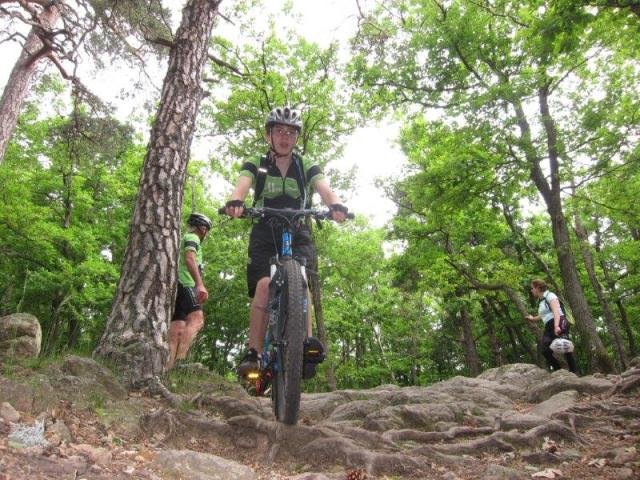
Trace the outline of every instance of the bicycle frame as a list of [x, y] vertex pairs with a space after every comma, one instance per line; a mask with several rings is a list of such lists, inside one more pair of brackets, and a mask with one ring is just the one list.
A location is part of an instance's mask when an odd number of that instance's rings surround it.
[[[281, 336], [284, 325], [281, 325], [280, 304], [281, 300], [280, 295], [269, 294], [270, 305], [268, 305], [269, 313], [268, 326], [264, 340], [263, 352], [260, 359], [261, 371], [256, 377], [256, 395], [265, 393], [275, 373], [281, 372], [283, 368], [277, 353], [282, 338]], [[305, 259], [293, 259], [293, 238], [294, 234], [291, 227], [284, 226], [281, 235], [282, 244], [279, 254], [270, 258], [270, 290], [282, 287], [282, 282], [281, 259], [297, 262], [307, 287]], [[308, 309], [308, 302], [306, 296], [303, 300], [305, 317]]]
[[[270, 223], [273, 229], [277, 225], [282, 228], [281, 237], [281, 247], [270, 260], [270, 273], [268, 315], [268, 326], [264, 341], [264, 347], [259, 359], [259, 371], [247, 375], [245, 387], [256, 396], [265, 394], [271, 385], [272, 406], [277, 420], [287, 424], [296, 424], [298, 416], [301, 393], [301, 382], [315, 375], [315, 366], [324, 359], [323, 347], [316, 338], [312, 343], [308, 328], [309, 300], [305, 258], [297, 259], [293, 257], [293, 242], [296, 229], [303, 218], [310, 217], [319, 220], [331, 219], [331, 212], [311, 209], [292, 210], [264, 208], [245, 208], [243, 216], [249, 218], [261, 218]], [[351, 213], [346, 218], [354, 218]]]

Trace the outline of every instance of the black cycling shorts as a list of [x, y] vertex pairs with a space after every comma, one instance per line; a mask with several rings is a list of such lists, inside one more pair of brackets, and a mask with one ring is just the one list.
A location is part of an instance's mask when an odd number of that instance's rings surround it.
[[186, 320], [186, 317], [191, 313], [195, 311], [202, 310], [202, 306], [197, 302], [196, 297], [195, 289], [190, 287], [186, 287], [179, 283], [178, 284], [177, 293], [174, 313], [171, 321], [180, 320]]
[[[247, 279], [248, 294], [252, 299], [255, 293], [257, 283], [261, 278], [270, 277], [270, 259], [280, 252], [282, 240], [280, 231], [273, 232], [270, 226], [260, 223], [254, 226], [251, 232], [248, 250]], [[307, 228], [302, 228], [295, 234], [293, 242], [293, 257], [304, 257], [306, 260], [306, 268], [307, 272], [313, 272], [316, 270], [315, 253], [315, 249], [310, 232]]]

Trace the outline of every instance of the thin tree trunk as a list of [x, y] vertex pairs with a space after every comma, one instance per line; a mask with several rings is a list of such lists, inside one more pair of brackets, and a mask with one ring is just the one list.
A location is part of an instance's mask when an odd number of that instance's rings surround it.
[[51, 306], [51, 314], [49, 327], [41, 349], [41, 355], [46, 356], [55, 352], [60, 342], [61, 329], [63, 324], [62, 311], [66, 304], [70, 301], [72, 296], [71, 292], [64, 293], [64, 292], [58, 288]]
[[376, 326], [373, 324], [371, 330], [377, 346], [379, 348], [381, 357], [382, 363], [389, 373], [393, 382], [393, 383], [397, 383], [397, 379], [393, 370], [387, 359], [385, 351], [383, 346], [381, 337], [380, 333], [376, 330]]
[[[508, 332], [512, 332], [516, 337], [518, 344], [531, 361], [540, 366], [544, 366], [544, 359], [537, 349], [531, 347], [531, 342], [526, 339], [519, 326], [525, 324], [533, 336], [537, 345], [538, 344], [542, 334], [541, 329], [535, 325], [525, 320], [520, 322], [514, 321], [511, 318], [509, 314], [509, 309], [505, 303], [500, 302], [496, 302], [495, 308], [502, 318], [504, 318]], [[514, 349], [515, 358], [520, 358], [516, 350]]]
[[580, 242], [580, 246], [583, 259], [591, 285], [601, 306], [605, 322], [609, 333], [613, 341], [613, 345], [621, 371], [626, 370], [627, 364], [627, 359], [622, 337], [616, 319], [615, 319], [601, 285], [596, 275], [593, 258], [590, 247], [587, 233], [577, 213], [574, 216], [574, 229], [577, 237]]
[[460, 311], [460, 320], [463, 337], [463, 349], [465, 358], [465, 362], [469, 370], [470, 376], [475, 377], [481, 373], [481, 368], [480, 361], [473, 336], [471, 319], [467, 309], [464, 305]]
[[530, 169], [530, 176], [544, 200], [550, 217], [555, 248], [568, 302], [576, 318], [576, 326], [583, 339], [588, 350], [587, 358], [591, 367], [607, 373], [613, 371], [613, 366], [602, 341], [598, 334], [581, 285], [570, 243], [569, 233], [562, 206], [560, 193], [558, 140], [555, 126], [549, 110], [548, 99], [548, 88], [542, 87], [539, 91], [539, 101], [541, 118], [547, 137], [547, 145], [551, 178], [551, 187], [547, 182], [534, 146], [532, 141], [530, 128], [521, 104], [517, 102], [513, 103], [516, 113], [521, 133], [521, 145], [525, 153]]
[[21, 53], [12, 70], [0, 100], [0, 164], [3, 161], [7, 146], [17, 123], [23, 101], [29, 90], [29, 85], [40, 60], [50, 53], [38, 36], [38, 32], [44, 29], [50, 30], [59, 18], [59, 9], [53, 2], [42, 11], [39, 17], [39, 25], [33, 26], [27, 37]]
[[489, 346], [491, 350], [495, 367], [503, 365], [503, 360], [501, 352], [500, 344], [497, 338], [493, 315], [487, 300], [483, 299], [481, 302], [481, 306], [484, 314], [485, 322], [487, 326], [487, 333], [489, 341]]
[[366, 349], [364, 341], [362, 337], [362, 333], [358, 332], [355, 337], [355, 363], [358, 368], [362, 368], [364, 365], [364, 356]]
[[602, 257], [601, 252], [601, 235], [598, 228], [596, 231], [595, 249], [598, 254], [599, 261], [603, 274], [606, 283], [610, 293], [615, 299], [616, 306], [620, 315], [621, 324], [626, 334], [630, 356], [635, 357], [637, 353], [636, 344], [633, 331], [630, 324], [626, 310], [617, 292], [616, 285], [612, 278], [607, 264]]
[[189, 0], [184, 9], [181, 23], [171, 47], [167, 74], [164, 81], [158, 113], [151, 134], [143, 169], [119, 282], [110, 316], [107, 321], [105, 331], [94, 354], [110, 360], [121, 370], [128, 385], [133, 388], [153, 388], [158, 376], [164, 373], [169, 354], [167, 332], [175, 298], [181, 210], [186, 172], [197, 113], [203, 94], [200, 84], [202, 70], [207, 58], [207, 49], [219, 2], [208, 0]]
[[[325, 347], [326, 360], [327, 364], [325, 368], [325, 375], [328, 386], [331, 391], [337, 390], [337, 383], [335, 375], [333, 362], [330, 355], [330, 343], [327, 334], [323, 314], [321, 298], [321, 287], [316, 266], [316, 271], [310, 272], [309, 276], [311, 285], [313, 306], [316, 323], [316, 331], [319, 339]], [[316, 254], [315, 264], [317, 267], [318, 261]]]

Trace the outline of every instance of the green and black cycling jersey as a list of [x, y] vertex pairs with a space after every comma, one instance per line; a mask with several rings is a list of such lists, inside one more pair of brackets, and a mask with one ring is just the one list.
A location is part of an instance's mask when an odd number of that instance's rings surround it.
[[[266, 164], [267, 170], [263, 188], [254, 206], [258, 207], [281, 208], [291, 208], [295, 209], [304, 207], [303, 196], [310, 200], [316, 182], [325, 177], [317, 164], [305, 169], [300, 158], [296, 154], [284, 178], [274, 162], [266, 162], [259, 157], [244, 163], [241, 169], [240, 175], [252, 177], [252, 186], [255, 190], [258, 176], [258, 170], [262, 164]], [[304, 191], [301, 191], [301, 184]], [[302, 172], [304, 168], [304, 177]]]
[[196, 262], [200, 270], [202, 269], [203, 259], [200, 239], [196, 233], [187, 233], [183, 235], [180, 253], [178, 271], [178, 280], [183, 286], [192, 288], [195, 287], [195, 282], [190, 273], [185, 262], [184, 258], [187, 251], [194, 251], [196, 255]]

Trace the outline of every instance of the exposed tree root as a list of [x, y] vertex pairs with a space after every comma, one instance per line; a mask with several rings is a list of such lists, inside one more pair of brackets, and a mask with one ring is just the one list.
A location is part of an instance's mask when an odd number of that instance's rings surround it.
[[451, 444], [437, 445], [433, 446], [434, 449], [443, 453], [459, 455], [466, 454], [477, 454], [478, 452], [501, 451], [512, 451], [519, 447], [534, 447], [546, 436], [557, 436], [575, 442], [579, 440], [575, 433], [565, 425], [557, 421], [550, 421], [545, 424], [531, 429], [525, 433], [521, 433], [516, 431], [502, 432], [495, 432], [488, 437], [461, 444]]
[[229, 436], [233, 432], [228, 424], [224, 422], [206, 417], [173, 410], [160, 409], [154, 412], [144, 415], [140, 420], [139, 424], [142, 431], [151, 438], [155, 438], [158, 443], [169, 443], [176, 441], [182, 437], [203, 436], [214, 436], [218, 438], [224, 438]]
[[640, 373], [624, 380], [619, 383], [612, 389], [611, 394], [624, 394], [636, 389], [640, 387]]
[[330, 425], [331, 429], [372, 449], [390, 451], [398, 451], [398, 447], [393, 443], [393, 439], [389, 439], [385, 435], [378, 432], [374, 432], [360, 428], [341, 425]]
[[391, 441], [413, 441], [423, 443], [434, 443], [446, 440], [452, 440], [459, 437], [467, 437], [490, 434], [496, 431], [493, 427], [453, 427], [444, 432], [425, 432], [407, 429], [401, 430], [390, 430], [382, 434], [382, 438]]

